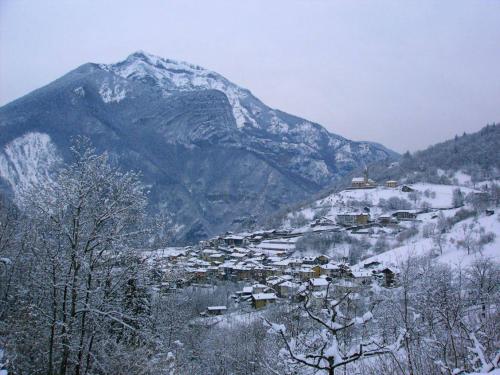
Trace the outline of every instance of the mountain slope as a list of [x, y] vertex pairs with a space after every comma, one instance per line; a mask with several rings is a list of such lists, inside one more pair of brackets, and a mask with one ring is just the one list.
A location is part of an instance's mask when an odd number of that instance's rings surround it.
[[[48, 85], [0, 108], [0, 174], [15, 193], [20, 185], [15, 181], [29, 181], [49, 177], [47, 171], [60, 160], [67, 160], [71, 137], [82, 134], [90, 137], [98, 151], [107, 151], [113, 161], [125, 168], [142, 171], [144, 182], [149, 186], [152, 209], [166, 213], [177, 240], [192, 241], [243, 225], [249, 225], [286, 204], [297, 202], [324, 188], [358, 166], [378, 160], [393, 160], [396, 154], [379, 145], [367, 142], [354, 142], [330, 133], [318, 124], [269, 108], [245, 89], [239, 87], [218, 74], [194, 65], [160, 58], [138, 51], [117, 64], [85, 64]], [[30, 140], [30, 153], [37, 160], [47, 160], [40, 168], [32, 167], [38, 163], [32, 160], [30, 167], [16, 168], [11, 166], [30, 163], [26, 152], [15, 146], [26, 139]]]
[[[470, 134], [457, 135], [452, 139], [433, 145], [424, 150], [418, 151], [412, 154], [406, 152], [397, 163], [393, 163], [385, 161], [377, 161], [368, 166], [371, 179], [381, 182], [391, 179], [396, 179], [410, 183], [423, 181], [448, 184], [459, 183], [461, 178], [465, 177], [472, 182], [500, 178], [500, 127], [500, 123], [486, 126], [477, 132]], [[362, 176], [363, 170], [358, 168], [337, 181], [335, 188], [344, 188], [350, 185], [351, 177]]]

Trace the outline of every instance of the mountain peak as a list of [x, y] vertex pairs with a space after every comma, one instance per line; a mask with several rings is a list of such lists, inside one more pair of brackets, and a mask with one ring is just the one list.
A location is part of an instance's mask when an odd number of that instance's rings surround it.
[[187, 71], [208, 72], [208, 70], [200, 66], [183, 61], [180, 60], [168, 59], [152, 54], [142, 50], [138, 50], [130, 54], [125, 60], [111, 65], [128, 64], [132, 64], [140, 62], [150, 65], [160, 69], [183, 69]]
[[101, 64], [100, 67], [105, 70], [127, 79], [137, 80], [158, 88], [166, 94], [177, 91], [216, 90], [223, 92], [232, 106], [234, 115], [238, 128], [242, 128], [248, 125], [258, 127], [257, 122], [253, 117], [248, 108], [244, 105], [243, 101], [251, 95], [250, 91], [238, 86], [219, 74], [196, 65], [181, 61], [163, 58], [143, 51], [138, 51], [131, 54], [124, 60], [120, 62], [112, 64]]

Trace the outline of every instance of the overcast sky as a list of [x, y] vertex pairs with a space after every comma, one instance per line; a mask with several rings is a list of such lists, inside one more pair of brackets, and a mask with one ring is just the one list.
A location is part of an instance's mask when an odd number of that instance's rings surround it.
[[0, 0], [0, 106], [47, 83], [86, 62], [117, 62], [136, 50], [142, 50], [165, 57], [188, 61], [218, 72], [234, 82], [249, 89], [268, 105], [319, 123], [331, 131], [352, 139], [377, 141], [397, 151], [415, 150], [464, 132], [474, 132], [488, 123], [500, 122], [500, 0], [443, 1], [321, 1], [317, 0], [215, 1], [204, 0], [112, 1]]

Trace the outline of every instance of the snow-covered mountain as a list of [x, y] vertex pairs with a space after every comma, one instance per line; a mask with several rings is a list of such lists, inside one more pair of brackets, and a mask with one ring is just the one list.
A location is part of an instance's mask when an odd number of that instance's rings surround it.
[[99, 151], [107, 151], [113, 160], [126, 169], [140, 170], [151, 191], [152, 208], [167, 213], [177, 238], [194, 240], [234, 228], [251, 225], [280, 207], [298, 202], [328, 186], [353, 169], [376, 160], [393, 160], [398, 155], [376, 143], [351, 141], [329, 132], [319, 125], [268, 107], [247, 90], [238, 86], [216, 73], [191, 64], [161, 58], [142, 52], [136, 52], [116, 64], [85, 64], [48, 85], [0, 108], [0, 174], [14, 192], [37, 176], [48, 175], [53, 161], [67, 159], [71, 136], [82, 134], [89, 136]]

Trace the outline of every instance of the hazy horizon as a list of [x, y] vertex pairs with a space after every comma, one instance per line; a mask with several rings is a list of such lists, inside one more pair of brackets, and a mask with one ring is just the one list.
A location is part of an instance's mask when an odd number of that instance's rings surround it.
[[47, 84], [86, 62], [109, 63], [119, 61], [136, 50], [143, 50], [162, 57], [186, 61], [216, 71], [237, 84], [247, 88], [267, 105], [321, 124], [330, 131], [352, 139], [378, 142], [398, 152], [415, 151], [465, 132], [475, 132], [488, 123], [500, 121], [500, 2], [487, 1], [369, 2], [281, 1], [269, 3], [263, 1], [243, 2], [213, 1], [200, 3], [192, 1], [150, 2], [148, 7], [136, 7], [132, 1], [114, 2], [53, 1], [49, 4], [24, 0], [0, 3], [0, 106]]

